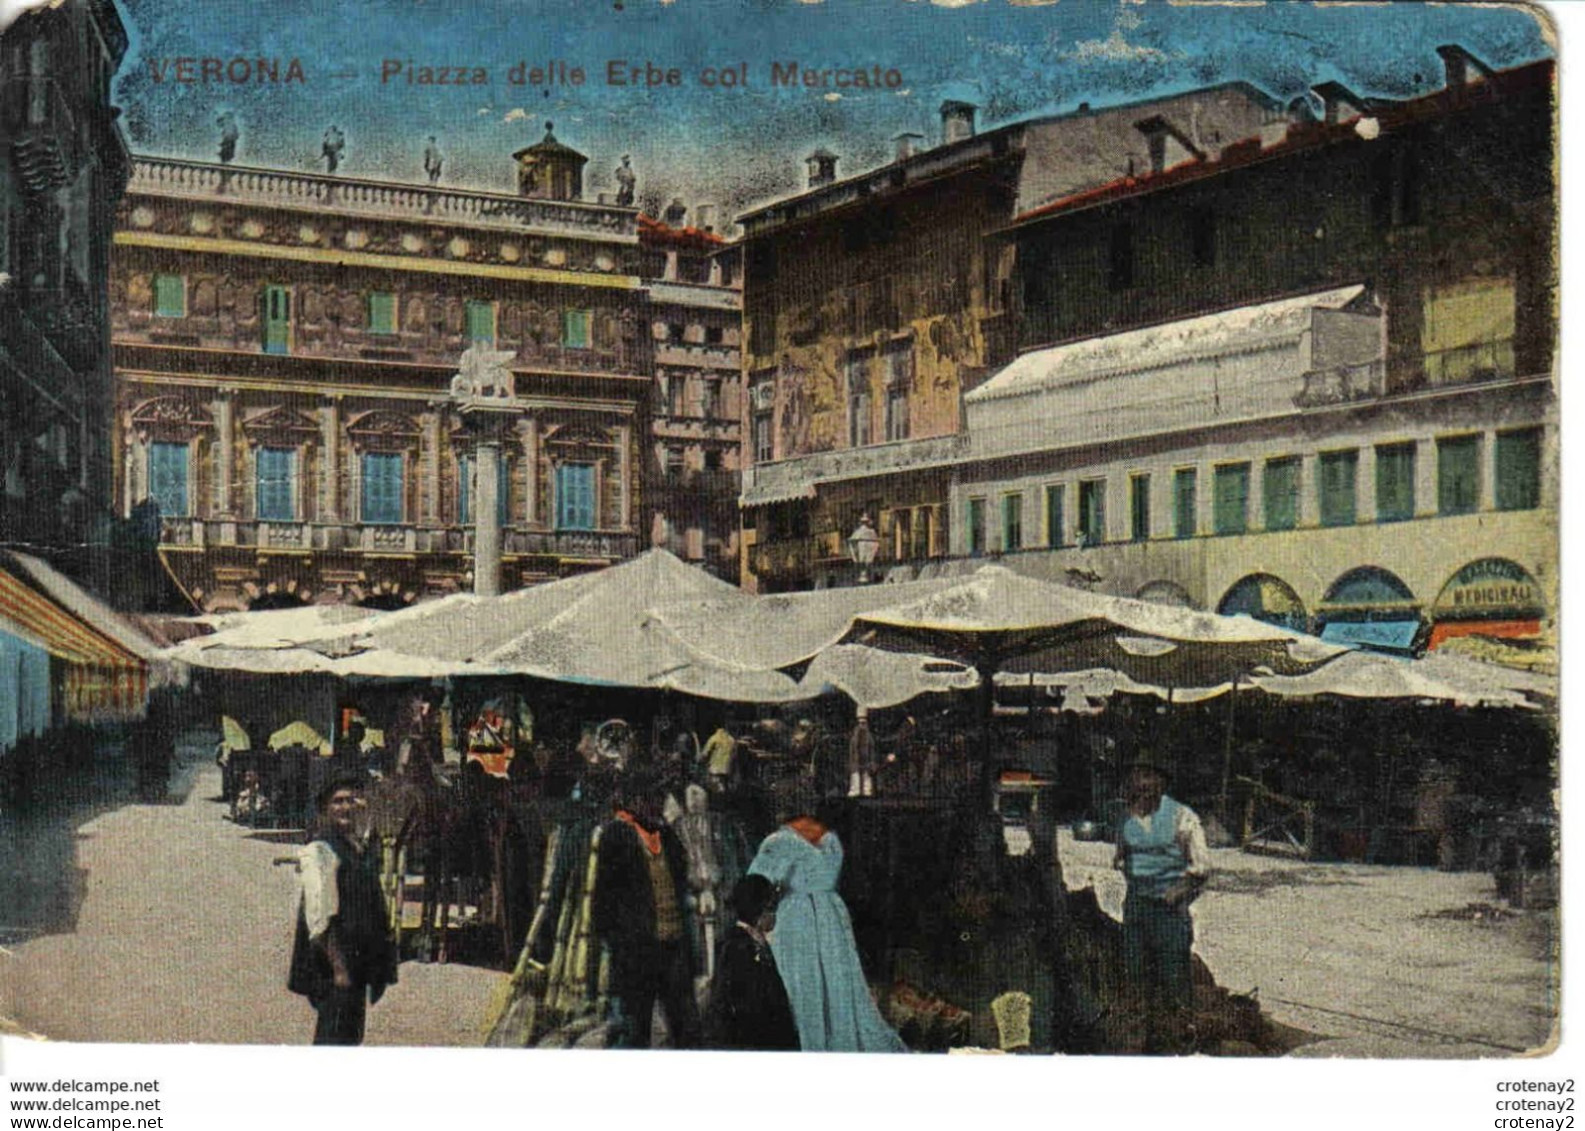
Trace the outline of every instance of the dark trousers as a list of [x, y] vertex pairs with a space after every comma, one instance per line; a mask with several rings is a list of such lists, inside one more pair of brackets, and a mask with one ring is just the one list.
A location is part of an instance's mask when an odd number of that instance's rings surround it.
[[312, 1001], [317, 1016], [313, 1041], [314, 1045], [359, 1045], [363, 1042], [367, 1005], [367, 988], [361, 984], [347, 989], [332, 988], [327, 996]]
[[620, 962], [620, 974], [614, 968], [611, 985], [613, 1030], [611, 1048], [649, 1048], [651, 1043], [653, 1010], [657, 999], [665, 1013], [674, 1048], [698, 1048], [702, 1042], [701, 1025], [693, 990], [692, 966], [686, 942], [679, 940], [661, 944], [642, 944], [642, 955], [614, 956], [613, 966]]
[[1125, 900], [1123, 912], [1123, 947], [1126, 972], [1133, 991], [1143, 997], [1148, 1004], [1183, 1010], [1192, 1006], [1191, 956], [1193, 939], [1193, 927], [1187, 902], [1171, 907], [1163, 901], [1130, 893]]

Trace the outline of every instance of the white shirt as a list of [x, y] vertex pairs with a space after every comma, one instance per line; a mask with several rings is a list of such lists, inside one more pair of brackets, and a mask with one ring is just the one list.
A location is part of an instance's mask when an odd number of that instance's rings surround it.
[[[1185, 874], [1192, 877], [1204, 879], [1212, 869], [1208, 846], [1201, 820], [1193, 810], [1180, 802], [1177, 809], [1177, 820], [1175, 839], [1177, 846], [1183, 853], [1186, 861]], [[1130, 817], [1141, 825], [1147, 835], [1150, 833], [1154, 816], [1153, 812], [1142, 816], [1130, 813]], [[1114, 868], [1124, 868], [1124, 848], [1120, 843], [1114, 859]]]
[[332, 848], [322, 840], [315, 840], [300, 849], [298, 855], [305, 921], [310, 939], [315, 942], [322, 938], [339, 909], [337, 878], [339, 860]]

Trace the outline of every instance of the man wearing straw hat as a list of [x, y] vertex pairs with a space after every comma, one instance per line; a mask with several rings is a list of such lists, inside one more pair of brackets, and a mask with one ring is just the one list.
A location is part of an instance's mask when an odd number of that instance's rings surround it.
[[1192, 1004], [1191, 956], [1194, 931], [1189, 907], [1210, 874], [1209, 854], [1201, 821], [1192, 809], [1166, 794], [1171, 775], [1163, 762], [1149, 751], [1141, 751], [1130, 764], [1124, 790], [1126, 807], [1117, 832], [1114, 865], [1126, 876], [1127, 888], [1123, 912], [1123, 951], [1130, 993], [1147, 1019], [1145, 1051], [1174, 1051], [1180, 1049]]

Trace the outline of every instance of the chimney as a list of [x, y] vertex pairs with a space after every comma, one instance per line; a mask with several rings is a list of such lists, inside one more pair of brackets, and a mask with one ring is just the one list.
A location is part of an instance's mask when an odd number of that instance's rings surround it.
[[948, 100], [940, 106], [943, 140], [943, 144], [949, 144], [975, 136], [975, 118], [977, 107], [967, 102]]
[[1158, 174], [1182, 164], [1203, 158], [1203, 154], [1188, 144], [1182, 136], [1164, 117], [1157, 115], [1135, 123], [1135, 127], [1146, 139], [1149, 154], [1151, 174]]
[[1327, 125], [1334, 125], [1341, 121], [1365, 115], [1369, 111], [1365, 101], [1341, 83], [1328, 81], [1315, 86], [1312, 90], [1323, 106], [1322, 122]]
[[832, 183], [836, 180], [838, 156], [822, 148], [814, 151], [806, 160], [808, 171], [808, 188], [815, 188]]
[[662, 219], [665, 224], [672, 228], [681, 228], [685, 226], [687, 215], [686, 207], [679, 198], [674, 198], [672, 202], [665, 208]]
[[895, 145], [895, 161], [900, 162], [908, 160], [918, 151], [925, 135], [909, 132], [897, 134], [894, 139]]
[[695, 211], [696, 227], [706, 232], [714, 232], [714, 226], [715, 204], [697, 204]]

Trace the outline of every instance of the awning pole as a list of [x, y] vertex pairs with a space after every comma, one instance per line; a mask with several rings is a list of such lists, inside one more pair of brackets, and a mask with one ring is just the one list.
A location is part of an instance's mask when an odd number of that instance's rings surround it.
[[1239, 676], [1235, 674], [1231, 691], [1229, 695], [1229, 705], [1224, 743], [1224, 760], [1218, 805], [1219, 819], [1225, 828], [1230, 827], [1228, 809], [1236, 707], [1239, 682]]

